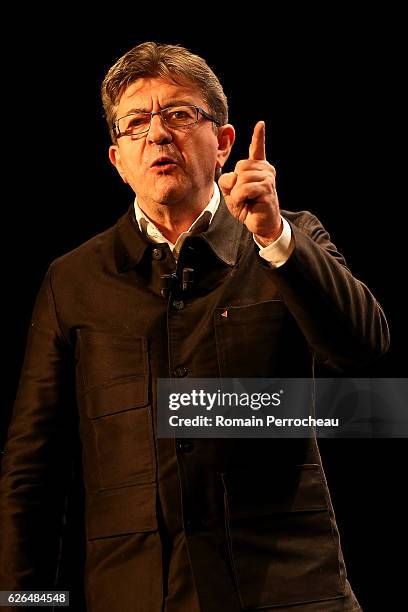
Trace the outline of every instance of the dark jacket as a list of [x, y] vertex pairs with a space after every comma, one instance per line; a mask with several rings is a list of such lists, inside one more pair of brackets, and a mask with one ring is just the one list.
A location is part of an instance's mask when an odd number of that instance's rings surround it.
[[1, 534], [1, 589], [55, 588], [62, 524], [76, 438], [80, 439], [85, 489], [86, 549], [85, 586], [88, 612], [197, 612], [269, 609], [302, 612], [359, 610], [347, 580], [334, 514], [315, 439], [222, 439], [170, 440], [156, 437], [156, 378], [161, 377], [310, 377], [314, 359], [340, 369], [370, 362], [388, 348], [388, 330], [382, 311], [367, 287], [353, 277], [318, 219], [308, 212], [282, 212], [291, 224], [296, 248], [287, 263], [274, 271], [260, 258], [251, 233], [228, 213], [223, 200], [208, 231], [185, 239], [177, 266], [194, 268], [194, 284], [188, 294], [175, 282], [169, 297], [162, 297], [163, 275], [175, 273], [176, 265], [167, 244], [153, 245], [138, 231], [132, 206], [116, 225], [51, 264], [39, 293], [32, 320], [27, 350], [4, 459], [0, 498]]

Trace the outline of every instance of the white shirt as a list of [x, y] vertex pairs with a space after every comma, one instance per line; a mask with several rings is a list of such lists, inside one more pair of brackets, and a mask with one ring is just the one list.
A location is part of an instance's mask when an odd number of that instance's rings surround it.
[[[144, 233], [152, 242], [159, 243], [167, 242], [177, 262], [180, 250], [183, 243], [187, 236], [206, 230], [210, 224], [218, 208], [220, 201], [220, 193], [218, 185], [214, 181], [214, 191], [211, 199], [206, 207], [192, 224], [189, 229], [181, 233], [174, 244], [164, 237], [160, 231], [156, 226], [140, 208], [138, 205], [136, 194], [134, 205], [136, 220], [142, 233]], [[281, 234], [276, 241], [265, 247], [264, 247], [254, 238], [255, 243], [260, 247], [259, 255], [268, 262], [274, 268], [282, 266], [287, 260], [293, 251], [294, 245], [290, 226], [286, 219], [282, 218], [283, 224], [283, 229]]]

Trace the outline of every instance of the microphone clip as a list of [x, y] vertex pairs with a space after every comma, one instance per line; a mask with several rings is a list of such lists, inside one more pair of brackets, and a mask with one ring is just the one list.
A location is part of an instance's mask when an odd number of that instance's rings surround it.
[[194, 270], [191, 268], [182, 268], [181, 281], [180, 280], [176, 273], [167, 274], [163, 274], [160, 276], [161, 282], [161, 288], [160, 292], [161, 296], [166, 298], [172, 292], [178, 288], [181, 292], [186, 293], [191, 291], [194, 281]]
[[191, 268], [183, 268], [182, 271], [182, 290], [183, 292], [187, 292], [191, 290], [194, 280], [194, 270]]

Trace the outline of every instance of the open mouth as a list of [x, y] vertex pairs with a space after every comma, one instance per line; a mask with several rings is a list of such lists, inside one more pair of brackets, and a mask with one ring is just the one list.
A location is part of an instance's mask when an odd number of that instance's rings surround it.
[[163, 158], [156, 160], [151, 166], [151, 168], [157, 168], [164, 169], [168, 168], [173, 167], [177, 164], [176, 163], [173, 159], [169, 158]]

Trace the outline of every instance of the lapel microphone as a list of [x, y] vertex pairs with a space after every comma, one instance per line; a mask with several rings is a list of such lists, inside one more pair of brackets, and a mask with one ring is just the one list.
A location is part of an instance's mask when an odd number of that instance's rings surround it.
[[182, 271], [182, 291], [184, 292], [191, 291], [194, 280], [194, 270], [191, 268], [183, 268]]
[[194, 279], [194, 269], [190, 268], [182, 268], [181, 283], [180, 280], [176, 273], [168, 274], [164, 274], [160, 275], [161, 282], [161, 286], [160, 293], [163, 297], [168, 297], [169, 293], [171, 292], [178, 286], [182, 292], [187, 292], [191, 290], [193, 285]]

